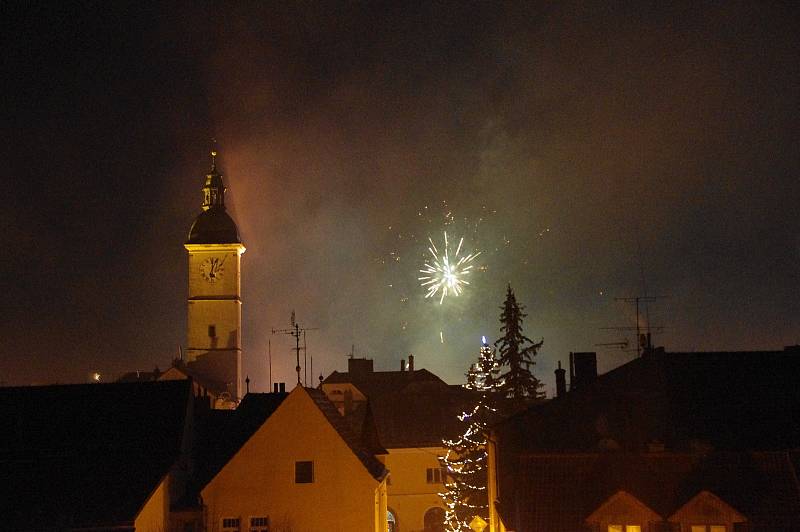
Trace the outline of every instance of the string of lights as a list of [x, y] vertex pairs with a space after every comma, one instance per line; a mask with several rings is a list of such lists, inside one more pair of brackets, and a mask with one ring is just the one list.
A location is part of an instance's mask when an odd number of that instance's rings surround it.
[[439, 460], [447, 472], [444, 491], [439, 494], [445, 506], [445, 527], [449, 532], [470, 531], [469, 524], [475, 516], [488, 517], [487, 472], [486, 431], [489, 421], [496, 412], [494, 405], [497, 389], [501, 383], [497, 378], [499, 369], [494, 350], [483, 336], [478, 362], [470, 366], [466, 375], [467, 381], [464, 387], [475, 392], [478, 397], [477, 401], [473, 407], [461, 413], [458, 418], [465, 426], [464, 432], [459, 438], [442, 440], [447, 452]]

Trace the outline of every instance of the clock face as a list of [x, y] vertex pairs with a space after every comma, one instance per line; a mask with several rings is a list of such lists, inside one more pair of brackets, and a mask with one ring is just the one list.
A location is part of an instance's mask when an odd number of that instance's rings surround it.
[[200, 274], [204, 280], [212, 284], [220, 280], [223, 277], [225, 257], [211, 257], [204, 260], [200, 265]]

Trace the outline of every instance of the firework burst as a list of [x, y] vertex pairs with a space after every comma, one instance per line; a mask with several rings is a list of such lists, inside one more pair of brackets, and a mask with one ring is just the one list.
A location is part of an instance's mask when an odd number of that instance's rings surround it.
[[463, 255], [461, 254], [464, 238], [460, 239], [456, 251], [451, 256], [447, 233], [444, 231], [444, 245], [441, 253], [431, 238], [428, 239], [430, 244], [429, 250], [431, 258], [419, 272], [425, 274], [417, 279], [421, 282], [421, 286], [427, 290], [425, 297], [430, 298], [440, 294], [440, 305], [448, 295], [459, 296], [465, 287], [470, 284], [465, 278], [470, 272], [473, 267], [472, 261], [481, 253], [479, 252]]

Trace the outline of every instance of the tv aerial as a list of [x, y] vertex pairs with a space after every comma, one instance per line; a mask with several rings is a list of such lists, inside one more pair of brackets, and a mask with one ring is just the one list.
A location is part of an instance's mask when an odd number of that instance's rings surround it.
[[[295, 346], [292, 350], [296, 352], [296, 365], [295, 369], [297, 374], [297, 384], [307, 386], [307, 355], [306, 332], [312, 330], [318, 330], [318, 328], [301, 327], [296, 320], [295, 311], [292, 309], [290, 320], [290, 328], [284, 329], [272, 329], [272, 334], [288, 334], [295, 338]], [[299, 354], [302, 349], [304, 357], [304, 365], [302, 369], [304, 370], [304, 378], [302, 382], [300, 376], [301, 370]], [[299, 344], [302, 336], [302, 346]]]

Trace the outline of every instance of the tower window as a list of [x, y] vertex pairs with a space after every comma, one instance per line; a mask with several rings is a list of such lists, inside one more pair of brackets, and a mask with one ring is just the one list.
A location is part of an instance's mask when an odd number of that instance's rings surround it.
[[208, 336], [212, 338], [215, 338], [216, 336], [216, 326], [214, 325], [209, 325], [208, 328]]

